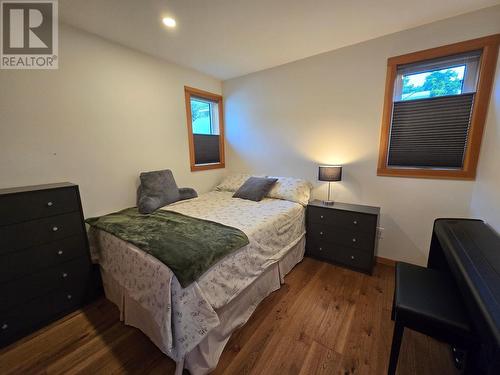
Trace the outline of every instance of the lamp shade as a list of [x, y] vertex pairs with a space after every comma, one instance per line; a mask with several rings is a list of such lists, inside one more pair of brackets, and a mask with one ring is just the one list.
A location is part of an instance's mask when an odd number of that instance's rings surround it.
[[319, 166], [318, 176], [318, 180], [321, 181], [341, 181], [342, 173], [342, 166]]

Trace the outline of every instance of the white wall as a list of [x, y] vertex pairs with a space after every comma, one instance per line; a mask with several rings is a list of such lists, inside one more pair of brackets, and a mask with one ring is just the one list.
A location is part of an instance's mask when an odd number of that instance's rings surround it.
[[[230, 170], [304, 177], [316, 182], [318, 164], [344, 164], [343, 182], [334, 184], [336, 201], [382, 206], [381, 226], [385, 228], [384, 237], [379, 243], [379, 256], [422, 264], [426, 262], [433, 220], [438, 217], [469, 217], [474, 182], [386, 177], [378, 177], [376, 173], [387, 58], [393, 56], [500, 32], [500, 6], [498, 6], [369, 41], [242, 77], [222, 82], [226, 106], [227, 164]], [[482, 167], [481, 175], [492, 182], [482, 185], [483, 189], [494, 190], [498, 201], [498, 167], [493, 159], [498, 146], [489, 143], [483, 151], [481, 163], [488, 163], [488, 167]], [[498, 116], [489, 112], [487, 137], [499, 137]], [[326, 195], [325, 184], [317, 185], [314, 195], [320, 198]]]
[[140, 53], [63, 25], [60, 29], [60, 52], [59, 71], [42, 71], [0, 70], [0, 187], [6, 187], [64, 181], [70, 181], [80, 185], [86, 216], [95, 215], [130, 206], [135, 203], [135, 190], [140, 172], [168, 168], [172, 170], [179, 186], [191, 186], [202, 192], [209, 189], [218, 182], [224, 170], [190, 172], [184, 94], [184, 84], [220, 94], [222, 82], [208, 76]]
[[492, 95], [490, 103], [486, 126], [481, 149], [477, 179], [474, 187], [471, 204], [471, 212], [474, 217], [483, 219], [489, 223], [496, 231], [500, 233], [500, 58], [497, 65], [497, 75], [494, 83]]

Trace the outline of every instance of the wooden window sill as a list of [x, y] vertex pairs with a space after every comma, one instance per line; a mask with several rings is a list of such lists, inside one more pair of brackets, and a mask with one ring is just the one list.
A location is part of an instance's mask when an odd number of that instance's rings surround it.
[[205, 170], [218, 169], [225, 168], [225, 163], [210, 163], [208, 164], [197, 164], [191, 165], [191, 171], [201, 171]]

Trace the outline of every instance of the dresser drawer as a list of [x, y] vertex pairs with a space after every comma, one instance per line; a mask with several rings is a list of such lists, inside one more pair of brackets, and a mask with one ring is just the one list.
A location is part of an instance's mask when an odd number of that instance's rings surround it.
[[21, 278], [31, 274], [41, 269], [57, 265], [78, 257], [87, 256], [86, 245], [86, 241], [83, 234], [73, 236], [47, 244], [38, 246], [24, 250], [19, 251], [0, 256], [0, 284], [15, 279]]
[[343, 265], [370, 273], [372, 268], [373, 258], [373, 253], [369, 251], [356, 249], [351, 247], [344, 246], [325, 241], [318, 241], [308, 235], [306, 243], [307, 255], [320, 259]]
[[85, 295], [85, 288], [81, 286], [58, 291], [54, 293], [42, 296], [18, 307], [8, 311], [0, 312], [0, 347], [8, 344], [16, 339], [29, 333], [47, 323], [59, 318], [83, 304]]
[[357, 231], [372, 232], [375, 230], [377, 223], [377, 216], [348, 211], [309, 206], [307, 212], [308, 222], [315, 223], [324, 223], [328, 225], [332, 225], [345, 228], [351, 231]]
[[3, 346], [7, 344], [20, 336], [28, 333], [39, 324], [52, 315], [53, 311], [53, 298], [49, 295], [29, 302], [19, 308], [8, 311], [0, 312], [0, 346]]
[[317, 243], [329, 243], [342, 245], [351, 247], [369, 252], [373, 250], [374, 233], [370, 235], [368, 232], [364, 232], [357, 230], [351, 230], [341, 227], [330, 226], [325, 223], [319, 223], [308, 227], [307, 235], [310, 240]]
[[334, 254], [336, 246], [332, 244], [324, 242], [320, 242], [312, 241], [308, 236], [306, 243], [307, 255], [326, 260], [331, 261], [335, 261], [335, 257]]
[[85, 285], [89, 276], [90, 268], [88, 257], [82, 257], [71, 261], [36, 273], [21, 279], [18, 279], [2, 285], [0, 295], [0, 311], [8, 310], [27, 301], [62, 288], [71, 288]]
[[338, 247], [334, 254], [334, 260], [350, 267], [367, 271], [371, 271], [373, 259], [371, 254], [365, 252], [350, 248], [346, 247]]
[[5, 225], [28, 221], [44, 217], [58, 215], [79, 210], [79, 206], [78, 193], [76, 187], [70, 187], [58, 189], [36, 191], [27, 193], [0, 195], [0, 225]]
[[83, 227], [79, 212], [75, 212], [68, 214], [60, 215], [27, 222], [0, 227], [0, 255], [22, 249], [24, 249], [62, 239], [83, 232]]

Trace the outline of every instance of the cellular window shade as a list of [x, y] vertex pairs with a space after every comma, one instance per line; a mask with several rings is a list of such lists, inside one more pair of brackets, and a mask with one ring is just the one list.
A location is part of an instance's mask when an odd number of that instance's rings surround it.
[[220, 156], [219, 147], [220, 143], [219, 135], [193, 134], [194, 147], [195, 153], [195, 164], [201, 164], [220, 163]]
[[394, 102], [387, 164], [391, 167], [421, 167], [451, 169], [458, 169], [462, 168], [475, 93], [464, 94]]

